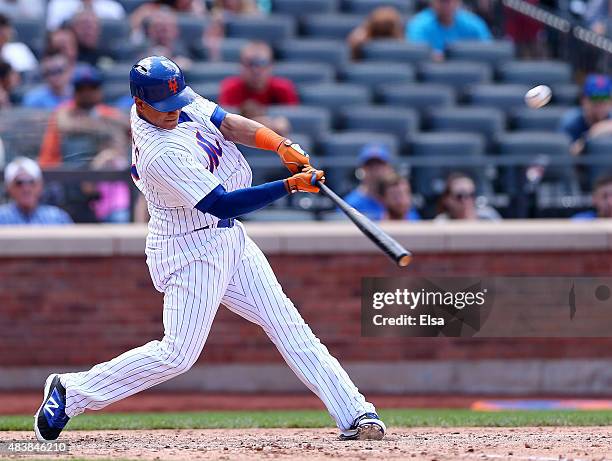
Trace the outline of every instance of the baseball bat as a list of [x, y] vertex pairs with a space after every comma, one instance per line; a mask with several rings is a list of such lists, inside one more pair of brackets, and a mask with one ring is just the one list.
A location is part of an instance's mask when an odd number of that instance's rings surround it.
[[365, 235], [382, 250], [400, 267], [406, 267], [412, 261], [412, 254], [398, 242], [385, 232], [377, 225], [361, 213], [352, 207], [327, 186], [323, 182], [317, 181], [316, 185], [320, 188], [321, 192], [331, 199], [334, 204], [338, 206], [357, 227]]

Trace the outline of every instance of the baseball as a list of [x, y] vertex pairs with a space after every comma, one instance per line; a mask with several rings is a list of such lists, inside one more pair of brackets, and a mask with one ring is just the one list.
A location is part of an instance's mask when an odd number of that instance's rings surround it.
[[540, 108], [548, 104], [551, 99], [552, 93], [551, 88], [546, 85], [539, 85], [529, 90], [525, 95], [525, 101], [528, 106], [535, 109]]

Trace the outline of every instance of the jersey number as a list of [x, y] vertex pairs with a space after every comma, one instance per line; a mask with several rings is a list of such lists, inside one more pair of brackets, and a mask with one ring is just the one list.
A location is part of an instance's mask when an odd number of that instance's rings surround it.
[[218, 140], [215, 140], [215, 145], [210, 142], [203, 137], [199, 132], [196, 132], [196, 137], [198, 145], [202, 148], [207, 155], [209, 160], [209, 171], [212, 173], [216, 167], [218, 167], [220, 163], [220, 158], [222, 155], [222, 150]]

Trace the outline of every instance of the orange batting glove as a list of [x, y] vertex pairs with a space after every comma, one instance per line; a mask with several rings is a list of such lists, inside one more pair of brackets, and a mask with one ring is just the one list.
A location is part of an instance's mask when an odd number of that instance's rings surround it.
[[297, 143], [293, 143], [290, 139], [285, 139], [278, 148], [277, 152], [284, 164], [291, 173], [296, 174], [305, 166], [310, 166], [310, 162], [309, 155], [305, 152], [302, 149]]
[[284, 180], [286, 189], [289, 193], [302, 192], [309, 192], [316, 193], [320, 190], [318, 186], [316, 186], [317, 181], [325, 182], [324, 171], [315, 169], [311, 166], [307, 166], [303, 168], [302, 172], [295, 174], [291, 177]]
[[257, 148], [272, 150], [276, 152], [280, 157], [283, 163], [292, 174], [296, 174], [300, 172], [304, 166], [309, 166], [310, 162], [309, 155], [302, 150], [299, 144], [295, 143], [290, 140], [279, 135], [272, 130], [266, 127], [260, 127], [255, 134], [255, 143]]

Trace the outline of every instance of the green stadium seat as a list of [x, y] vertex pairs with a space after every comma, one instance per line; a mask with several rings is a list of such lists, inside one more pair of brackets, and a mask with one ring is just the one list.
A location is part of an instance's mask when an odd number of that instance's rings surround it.
[[[546, 167], [542, 182], [547, 183], [554, 183], [563, 187], [567, 193], [576, 190], [577, 180], [575, 170], [571, 162], [571, 157], [569, 151], [570, 141], [567, 135], [560, 133], [537, 131], [516, 131], [502, 134], [498, 136], [498, 146], [497, 151], [499, 155], [515, 155], [530, 156], [534, 162], [546, 164], [546, 157], [556, 157], [563, 164], [550, 165]], [[501, 171], [501, 183], [504, 191], [511, 194], [515, 194], [522, 185], [523, 178], [521, 174], [522, 168], [512, 167], [503, 167]]]
[[489, 66], [484, 63], [477, 63], [454, 61], [456, 62], [432, 63], [420, 63], [418, 72], [420, 80], [426, 83], [433, 83], [449, 85], [458, 90], [461, 90], [469, 86], [488, 82], [491, 80], [492, 72]]
[[414, 81], [414, 70], [412, 66], [404, 63], [382, 62], [375, 63], [354, 63], [348, 64], [342, 67], [339, 72], [339, 80], [350, 83], [366, 85], [372, 89], [382, 84], [403, 83], [408, 83]]
[[570, 64], [562, 61], [511, 61], [499, 64], [497, 71], [501, 82], [529, 85], [533, 86], [543, 84], [551, 85], [558, 84], [567, 84], [572, 83], [572, 73]]
[[370, 14], [374, 9], [385, 6], [391, 6], [398, 10], [400, 14], [408, 14], [412, 12], [413, 8], [413, 0], [342, 0], [342, 9], [348, 13], [359, 14]]
[[326, 133], [331, 129], [331, 116], [327, 109], [320, 107], [314, 107], [302, 105], [276, 105], [269, 107], [268, 114], [272, 116], [285, 116], [289, 121], [292, 128], [292, 132], [303, 133], [308, 135], [316, 139]]
[[231, 76], [238, 75], [240, 71], [240, 66], [236, 63], [214, 62], [193, 62], [190, 67], [186, 68], [184, 71], [188, 84], [207, 82], [219, 82], [225, 78]]
[[268, 16], [234, 16], [226, 20], [225, 28], [227, 37], [236, 38], [242, 38], [252, 40], [259, 40], [267, 42], [271, 44], [279, 43], [294, 37], [296, 30], [296, 26], [294, 18], [290, 16], [280, 15], [272, 15]]
[[366, 105], [370, 103], [371, 97], [370, 91], [362, 85], [328, 83], [330, 84], [323, 84], [303, 86], [300, 90], [300, 99], [303, 104], [326, 108], [334, 113], [347, 106]]
[[221, 41], [220, 48], [220, 55], [221, 61], [226, 62], [240, 62], [240, 57], [241, 51], [245, 45], [249, 43], [249, 40], [245, 39], [237, 38], [225, 38]]
[[431, 58], [431, 50], [428, 45], [420, 43], [412, 43], [401, 40], [373, 40], [362, 46], [361, 51], [362, 61], [385, 61], [400, 62], [412, 64], [427, 61]]
[[459, 60], [477, 62], [483, 62], [490, 65], [494, 65], [508, 61], [514, 60], [515, 48], [513, 42], [506, 40], [494, 40], [492, 41], [457, 41], [449, 44], [446, 50], [446, 54], [449, 60]]
[[45, 23], [40, 19], [34, 19], [16, 18], [11, 21], [15, 32], [14, 40], [25, 43], [36, 55], [40, 56], [44, 50], [45, 42]]
[[[486, 142], [483, 136], [474, 133], [456, 132], [448, 132], [440, 133], [420, 133], [415, 135], [410, 139], [408, 144], [410, 156], [415, 157], [435, 158], [436, 156], [445, 157], [467, 157], [484, 158]], [[422, 195], [426, 200], [430, 201], [443, 192], [446, 178], [451, 172], [460, 171], [468, 174], [473, 177], [480, 193], [490, 193], [492, 188], [486, 178], [484, 167], [472, 166], [455, 166], [446, 164], [441, 159], [438, 165], [415, 167], [411, 175], [414, 191]]]
[[505, 129], [505, 117], [503, 112], [495, 108], [479, 107], [451, 107], [432, 110], [429, 116], [427, 127], [433, 131], [445, 131], [471, 133], [476, 133], [481, 135], [486, 139], [488, 143], [492, 143], [496, 136]]
[[364, 19], [363, 15], [345, 14], [312, 14], [301, 18], [301, 29], [304, 36], [312, 37], [345, 40], [350, 32], [356, 27], [362, 23]]
[[518, 108], [525, 107], [524, 97], [526, 92], [529, 90], [529, 86], [518, 84], [481, 84], [470, 87], [466, 92], [467, 101], [469, 105], [492, 107], [508, 110]]
[[393, 106], [400, 106], [423, 110], [454, 105], [456, 98], [455, 92], [450, 86], [437, 84], [431, 84], [411, 83], [409, 84], [403, 84], [381, 85], [376, 92], [378, 101], [383, 104]]
[[301, 16], [305, 14], [322, 13], [332, 13], [338, 10], [338, 0], [272, 0], [272, 12], [274, 13], [295, 16]]
[[296, 39], [284, 41], [277, 48], [277, 56], [280, 60], [285, 61], [315, 62], [329, 64], [336, 66], [346, 63], [349, 59], [349, 51], [345, 41], [341, 40], [323, 39], [312, 39]]
[[548, 106], [540, 109], [532, 109], [527, 107], [521, 108], [511, 111], [510, 118], [510, 125], [514, 130], [529, 131], [557, 131], [563, 115], [571, 108], [562, 106]]
[[589, 139], [585, 146], [585, 150], [583, 154], [587, 159], [591, 158], [606, 159], [606, 163], [600, 163], [587, 166], [589, 191], [590, 189], [591, 191], [597, 178], [604, 174], [608, 174], [612, 173], [612, 156], [610, 155], [612, 152], [612, 136], [603, 136]]
[[398, 140], [402, 141], [419, 130], [419, 115], [415, 110], [407, 108], [401, 107], [369, 106], [351, 106], [342, 109], [339, 114], [339, 125], [343, 130], [380, 132], [394, 135]]
[[334, 70], [332, 66], [324, 63], [296, 62], [283, 62], [275, 64], [274, 68], [274, 75], [289, 79], [297, 85], [325, 83], [333, 81], [334, 75]]

